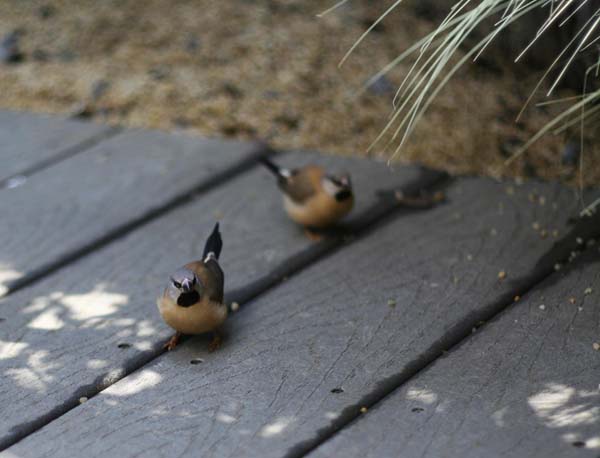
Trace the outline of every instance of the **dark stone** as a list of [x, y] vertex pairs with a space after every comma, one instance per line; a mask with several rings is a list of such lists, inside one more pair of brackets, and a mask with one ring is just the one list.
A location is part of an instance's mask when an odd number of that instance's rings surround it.
[[396, 88], [389, 80], [385, 75], [382, 75], [374, 81], [369, 85], [368, 90], [372, 93], [376, 95], [386, 95], [394, 93], [396, 90]]
[[563, 165], [572, 166], [576, 166], [579, 160], [580, 152], [580, 144], [573, 141], [569, 141], [565, 146], [562, 153], [561, 157], [561, 161]]
[[54, 6], [46, 4], [47, 5], [43, 5], [38, 8], [38, 14], [40, 18], [45, 20], [46, 19], [50, 18], [55, 15], [56, 11], [56, 9]]
[[154, 67], [149, 70], [148, 73], [153, 80], [159, 81], [163, 80], [169, 76], [169, 70], [165, 67], [162, 66], [158, 67]]
[[4, 63], [17, 63], [21, 62], [24, 58], [24, 54], [20, 51], [19, 42], [20, 38], [23, 32], [20, 30], [15, 30], [5, 35], [0, 44], [0, 61]]
[[187, 37], [187, 38], [184, 45], [185, 50], [192, 53], [196, 52], [200, 47], [201, 43], [198, 37], [194, 35], [191, 35]]
[[101, 98], [107, 91], [110, 86], [110, 82], [100, 79], [102, 80], [97, 80], [93, 85], [91, 91], [92, 95], [92, 99], [95, 101]]

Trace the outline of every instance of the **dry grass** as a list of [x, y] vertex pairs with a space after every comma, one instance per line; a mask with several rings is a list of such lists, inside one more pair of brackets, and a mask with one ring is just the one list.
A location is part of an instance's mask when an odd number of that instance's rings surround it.
[[[84, 101], [91, 106], [94, 119], [127, 125], [164, 129], [180, 129], [204, 135], [244, 138], [262, 137], [283, 148], [306, 148], [341, 154], [363, 154], [382, 129], [390, 112], [393, 92], [378, 96], [369, 91], [360, 96], [354, 96], [365, 81], [433, 27], [406, 9], [396, 11], [383, 22], [382, 30], [373, 31], [340, 70], [337, 65], [350, 46], [387, 6], [382, 2], [354, 2], [319, 20], [315, 15], [323, 10], [323, 1], [157, 1], [53, 1], [41, 3], [6, 0], [0, 4], [0, 34], [22, 27], [25, 32], [21, 41], [26, 58], [23, 63], [0, 66], [0, 107], [67, 114]], [[520, 176], [533, 173], [548, 179], [574, 180], [575, 170], [559, 162], [567, 135], [543, 138], [523, 157], [507, 168], [501, 168], [506, 158], [500, 145], [528, 139], [551, 118], [557, 107], [533, 108], [518, 125], [513, 121], [536, 78], [533, 74], [528, 82], [512, 74], [508, 66], [493, 72], [471, 64], [458, 74], [439, 95], [398, 158], [399, 162], [420, 162], [455, 173]], [[590, 159], [586, 183], [600, 183], [600, 166]], [[388, 79], [398, 85], [409, 68], [408, 63], [399, 65]], [[96, 101], [91, 98], [92, 88], [99, 81], [110, 83], [106, 91]], [[40, 5], [51, 5], [53, 11], [46, 20], [40, 16]]]

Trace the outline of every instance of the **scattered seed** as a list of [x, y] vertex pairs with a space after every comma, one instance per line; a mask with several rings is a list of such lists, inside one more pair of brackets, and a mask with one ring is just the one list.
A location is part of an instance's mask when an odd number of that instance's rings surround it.
[[536, 231], [540, 230], [541, 226], [540, 227], [539, 221], [538, 223], [537, 221], [532, 224], [532, 228]]
[[571, 304], [575, 304], [576, 303], [576, 299], [575, 297], [571, 297], [570, 296], [569, 301]]
[[368, 408], [363, 406], [363, 407], [360, 408], [360, 412], [363, 414], [367, 412], [368, 410]]
[[492, 228], [490, 231], [490, 235], [495, 236], [496, 236], [498, 232], [497, 231], [495, 228]]
[[582, 245], [584, 244], [584, 240], [580, 237], [577, 237], [576, 240], [577, 244]]
[[509, 195], [514, 195], [515, 191], [515, 188], [512, 186], [508, 186], [506, 189], [506, 193]]
[[581, 311], [579, 312], [583, 311], [583, 307], [579, 306], [578, 309], [578, 311]]
[[600, 343], [596, 342], [594, 342], [593, 345], [592, 344], [594, 350], [599, 351], [600, 351]]
[[232, 302], [231, 304], [231, 308], [232, 312], [235, 312], [239, 310], [239, 306], [240, 307], [238, 302]]
[[555, 238], [559, 236], [559, 231], [555, 229], [555, 230], [552, 231], [553, 238], [554, 236]]
[[585, 289], [584, 294], [584, 295], [588, 295], [592, 294], [593, 291], [591, 287], [589, 287]]
[[520, 296], [518, 295], [517, 294], [514, 298], [514, 302], [518, 302], [520, 300]]
[[544, 230], [541, 230], [540, 235], [542, 239], [545, 239], [548, 235], [548, 233], [546, 229], [542, 229]]
[[395, 307], [396, 305], [396, 301], [394, 299], [390, 299], [387, 301], [387, 305], [391, 307]]
[[546, 198], [544, 196], [540, 196], [539, 199], [539, 203], [541, 206], [545, 205], [546, 201]]
[[88, 398], [86, 397], [80, 397], [79, 399], [79, 403], [82, 404], [88, 401]]
[[468, 261], [472, 261], [473, 260], [473, 256], [471, 254], [467, 254], [466, 258]]
[[540, 310], [545, 310], [545, 305], [543, 304], [542, 303], [539, 307]]
[[498, 273], [498, 278], [501, 280], [505, 279], [507, 275], [505, 271], [503, 270]]
[[560, 263], [556, 263], [554, 266], [554, 270], [557, 271], [559, 271], [561, 269], [561, 265]]

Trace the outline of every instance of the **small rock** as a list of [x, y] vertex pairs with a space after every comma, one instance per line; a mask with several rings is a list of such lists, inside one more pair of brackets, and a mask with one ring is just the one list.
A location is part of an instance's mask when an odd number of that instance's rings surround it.
[[568, 142], [565, 146], [561, 157], [561, 161], [563, 165], [574, 166], [578, 164], [580, 153], [580, 144], [576, 142]]
[[168, 77], [170, 71], [166, 68], [161, 66], [159, 67], [155, 67], [151, 68], [148, 72], [149, 76], [156, 81], [160, 81]]
[[107, 80], [100, 79], [95, 82], [92, 86], [91, 91], [92, 100], [96, 101], [102, 97], [107, 91], [110, 86], [110, 84]]
[[394, 93], [396, 91], [396, 87], [389, 81], [385, 75], [382, 75], [379, 77], [368, 86], [368, 90], [372, 93], [376, 95], [386, 95]]
[[88, 401], [88, 398], [86, 397], [80, 397], [79, 399], [79, 403], [82, 404]]
[[46, 4], [47, 5], [43, 5], [38, 8], [38, 14], [41, 19], [47, 19], [53, 16], [56, 12], [56, 10], [54, 6]]
[[543, 304], [542, 303], [539, 307], [540, 310], [545, 310], [545, 305]]
[[17, 63], [22, 61], [24, 57], [20, 50], [19, 42], [22, 32], [18, 30], [16, 30], [5, 35], [0, 44], [0, 61], [4, 63]]
[[191, 35], [187, 37], [187, 38], [184, 45], [185, 50], [192, 53], [197, 51], [200, 47], [200, 42], [199, 38], [195, 35]]
[[507, 276], [506, 272], [503, 270], [498, 273], [498, 278], [501, 280], [505, 279]]
[[518, 295], [517, 294], [514, 298], [514, 302], [518, 302], [520, 300], [520, 296]]
[[599, 351], [600, 351], [600, 343], [596, 342], [594, 342], [593, 345], [592, 344], [594, 350]]
[[589, 287], [585, 289], [584, 294], [584, 295], [588, 295], [592, 294], [593, 291], [591, 287]]
[[363, 407], [360, 408], [360, 412], [363, 414], [367, 412], [368, 410], [368, 408], [363, 406]]

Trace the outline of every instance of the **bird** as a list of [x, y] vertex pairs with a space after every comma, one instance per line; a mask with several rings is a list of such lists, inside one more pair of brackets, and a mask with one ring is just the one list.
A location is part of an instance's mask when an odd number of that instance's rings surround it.
[[354, 196], [351, 181], [349, 174], [345, 174], [338, 177], [327, 173], [323, 168], [315, 165], [309, 165], [295, 169], [286, 169], [277, 165], [267, 157], [263, 156], [259, 160], [266, 168], [276, 176], [278, 185], [283, 193], [284, 207], [288, 215], [292, 220], [310, 230], [327, 228], [338, 221], [351, 211], [354, 203]]
[[219, 329], [226, 319], [228, 314], [228, 309], [224, 302], [224, 274], [218, 262], [222, 247], [222, 240], [218, 221], [205, 244], [202, 260], [191, 262], [176, 270], [170, 275], [168, 283], [163, 292], [157, 299], [158, 309], [164, 321], [176, 332], [166, 344], [165, 348], [169, 351], [175, 348], [184, 334], [199, 334], [213, 332], [213, 338], [209, 345], [209, 351], [215, 351], [221, 344], [221, 337]]

